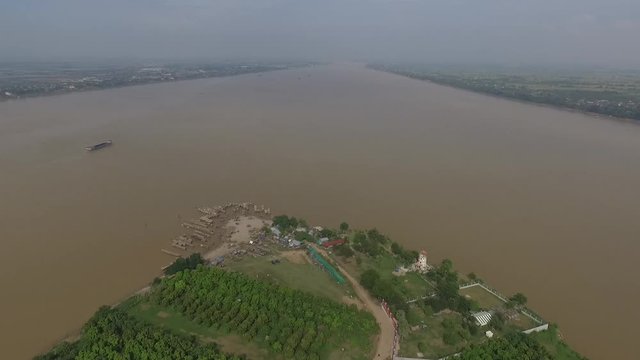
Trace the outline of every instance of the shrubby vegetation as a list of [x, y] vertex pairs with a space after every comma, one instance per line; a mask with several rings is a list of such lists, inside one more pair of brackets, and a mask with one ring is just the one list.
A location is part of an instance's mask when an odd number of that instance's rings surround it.
[[245, 358], [221, 353], [215, 344], [202, 344], [193, 336], [179, 336], [161, 328], [150, 325], [137, 320], [123, 311], [105, 306], [101, 308], [83, 328], [81, 338], [73, 343], [64, 342], [46, 354], [36, 357], [35, 360], [159, 360], [237, 360]]
[[171, 275], [183, 270], [190, 269], [195, 269], [198, 265], [206, 263], [199, 253], [195, 253], [187, 258], [179, 258], [175, 260], [173, 264], [172, 264], [164, 270], [164, 275]]
[[569, 347], [561, 338], [558, 333], [557, 325], [552, 324], [547, 331], [540, 332], [529, 335], [529, 336], [543, 345], [555, 360], [587, 360], [587, 358], [579, 354]]
[[506, 304], [507, 308], [521, 308], [525, 306], [527, 302], [527, 298], [524, 294], [520, 293], [516, 293], [515, 295], [511, 296]]
[[540, 343], [528, 336], [520, 333], [511, 333], [502, 338], [493, 339], [483, 344], [471, 347], [463, 351], [456, 359], [463, 360], [552, 360], [553, 358]]
[[283, 353], [285, 358], [308, 359], [318, 359], [327, 345], [338, 345], [347, 339], [360, 342], [364, 346], [368, 346], [369, 337], [377, 332], [378, 327], [371, 313], [358, 310], [355, 306], [336, 303], [296, 290], [281, 287], [252, 279], [242, 273], [228, 272], [214, 268], [200, 268], [179, 272], [173, 277], [164, 279], [154, 290], [152, 299], [161, 305], [170, 307], [196, 322], [200, 324], [238, 333], [251, 340], [264, 341], [274, 353]]

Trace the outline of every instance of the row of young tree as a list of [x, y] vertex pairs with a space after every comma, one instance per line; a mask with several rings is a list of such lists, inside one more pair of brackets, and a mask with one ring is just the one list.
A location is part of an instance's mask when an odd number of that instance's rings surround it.
[[121, 310], [104, 306], [84, 325], [81, 338], [77, 341], [72, 343], [64, 342], [46, 354], [36, 357], [35, 360], [173, 360], [239, 360], [245, 358], [221, 353], [215, 344], [202, 344], [193, 336], [180, 336], [158, 327], [139, 321]]
[[286, 359], [319, 359], [326, 346], [338, 345], [348, 338], [367, 339], [378, 331], [378, 326], [371, 314], [357, 309], [355, 306], [342, 304], [296, 290], [277, 286], [253, 279], [241, 273], [224, 271], [216, 268], [206, 268], [201, 266], [194, 270], [186, 270], [164, 279], [155, 288], [150, 298], [161, 305], [171, 307], [199, 324], [237, 333], [251, 340], [264, 341], [273, 352], [283, 354]]

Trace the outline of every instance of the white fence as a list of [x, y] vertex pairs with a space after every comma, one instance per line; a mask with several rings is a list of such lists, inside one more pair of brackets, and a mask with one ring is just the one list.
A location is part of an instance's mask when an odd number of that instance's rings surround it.
[[[504, 302], [508, 302], [507, 298], [499, 293], [495, 290], [488, 287], [482, 283], [478, 282], [474, 282], [467, 284], [462, 285], [458, 288], [461, 290], [473, 287], [478, 286], [482, 288], [488, 292], [492, 294]], [[526, 310], [527, 309], [523, 309], [519, 312], [528, 317], [538, 324], [543, 324], [544, 322], [542, 319]]]

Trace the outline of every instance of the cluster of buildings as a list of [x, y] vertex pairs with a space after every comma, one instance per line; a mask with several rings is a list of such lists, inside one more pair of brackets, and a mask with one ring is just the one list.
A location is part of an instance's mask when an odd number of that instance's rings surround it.
[[276, 226], [272, 226], [270, 229], [273, 235], [283, 246], [291, 248], [298, 248], [303, 245], [301, 241], [296, 239], [296, 233], [304, 233], [313, 238], [316, 243], [326, 249], [329, 249], [347, 242], [347, 240], [339, 238], [329, 240], [328, 236], [319, 238], [321, 231], [322, 233], [323, 227], [317, 226], [308, 229], [304, 227], [299, 227], [289, 234], [285, 234]]
[[296, 239], [290, 234], [283, 235], [281, 230], [278, 227], [274, 226], [270, 228], [272, 234], [277, 241], [279, 241], [282, 246], [287, 247], [294, 249], [302, 247], [302, 242]]

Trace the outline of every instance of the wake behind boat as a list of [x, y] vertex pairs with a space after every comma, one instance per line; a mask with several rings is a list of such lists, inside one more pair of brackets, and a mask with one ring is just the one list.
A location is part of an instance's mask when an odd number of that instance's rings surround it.
[[90, 146], [85, 147], [85, 150], [89, 151], [93, 151], [105, 148], [112, 145], [112, 140], [106, 140], [108, 141], [101, 142], [101, 143]]

